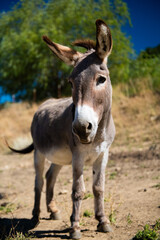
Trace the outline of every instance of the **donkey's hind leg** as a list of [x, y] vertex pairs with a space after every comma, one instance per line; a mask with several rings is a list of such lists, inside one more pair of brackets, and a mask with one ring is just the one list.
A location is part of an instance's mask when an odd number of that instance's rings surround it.
[[45, 159], [44, 155], [42, 154], [37, 150], [35, 150], [34, 155], [34, 159], [35, 175], [36, 173], [35, 180], [35, 198], [33, 212], [32, 210], [33, 219], [38, 221], [39, 220], [40, 210], [40, 204], [41, 194], [43, 186], [44, 181], [43, 180], [44, 163]]
[[54, 198], [54, 188], [56, 180], [57, 177], [59, 172], [62, 167], [62, 166], [54, 164], [51, 164], [50, 168], [49, 169], [46, 174], [46, 197], [47, 211], [51, 213], [50, 216], [51, 219], [56, 220], [60, 219], [60, 211], [57, 209]]

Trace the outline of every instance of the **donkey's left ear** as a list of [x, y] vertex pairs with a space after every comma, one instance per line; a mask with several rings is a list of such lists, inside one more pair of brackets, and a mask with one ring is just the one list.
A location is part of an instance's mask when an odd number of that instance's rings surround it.
[[107, 58], [110, 54], [112, 50], [112, 39], [111, 32], [109, 28], [103, 20], [98, 19], [97, 21], [96, 19], [96, 52], [99, 57], [103, 60], [107, 59]]
[[47, 36], [43, 36], [43, 40], [45, 41], [52, 52], [59, 58], [67, 64], [70, 65], [74, 66], [78, 60], [83, 54], [72, 49], [68, 47], [52, 42]]

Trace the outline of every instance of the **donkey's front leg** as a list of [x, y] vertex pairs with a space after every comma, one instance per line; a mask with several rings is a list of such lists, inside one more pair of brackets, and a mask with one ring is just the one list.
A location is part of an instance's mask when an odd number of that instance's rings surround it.
[[83, 160], [78, 157], [77, 159], [73, 158], [72, 164], [73, 172], [73, 177], [72, 194], [73, 208], [71, 218], [70, 217], [71, 223], [70, 238], [75, 239], [79, 239], [81, 238], [81, 234], [79, 225], [80, 213], [80, 208], [82, 200], [84, 195], [85, 189], [83, 177]]
[[108, 149], [106, 152], [101, 154], [101, 155], [96, 161], [93, 166], [93, 185], [94, 201], [95, 213], [95, 217], [99, 222], [98, 227], [97, 225], [97, 230], [101, 232], [108, 232], [112, 231], [112, 230], [109, 224], [110, 223], [108, 219], [106, 218], [104, 210], [104, 195], [105, 177], [105, 170], [108, 159]]

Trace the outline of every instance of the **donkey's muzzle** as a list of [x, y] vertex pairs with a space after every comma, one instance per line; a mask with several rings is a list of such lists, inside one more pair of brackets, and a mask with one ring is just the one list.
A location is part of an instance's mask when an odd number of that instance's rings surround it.
[[81, 143], [86, 144], [93, 142], [94, 139], [96, 135], [98, 126], [98, 118], [97, 114], [94, 110], [93, 108], [86, 104], [82, 105], [80, 105], [76, 106], [75, 110], [75, 114], [74, 119], [72, 125], [72, 131], [75, 136], [77, 136], [78, 139]]
[[89, 122], [81, 123], [79, 121], [75, 121], [77, 122], [74, 122], [72, 128], [73, 134], [77, 136], [80, 142], [84, 144], [90, 143], [91, 141], [90, 135], [92, 131], [92, 123]]

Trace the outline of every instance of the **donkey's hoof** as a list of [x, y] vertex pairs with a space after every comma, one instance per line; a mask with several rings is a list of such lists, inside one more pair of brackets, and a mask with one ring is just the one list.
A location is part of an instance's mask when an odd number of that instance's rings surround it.
[[78, 230], [72, 230], [74, 229], [70, 230], [70, 239], [76, 239], [74, 240], [79, 239], [81, 238], [81, 232], [78, 228]]
[[112, 229], [109, 224], [104, 222], [105, 223], [99, 223], [97, 227], [97, 231], [102, 232], [106, 232], [104, 233], [108, 232], [112, 232]]
[[50, 215], [50, 219], [55, 220], [60, 220], [61, 219], [60, 212], [52, 212]]

